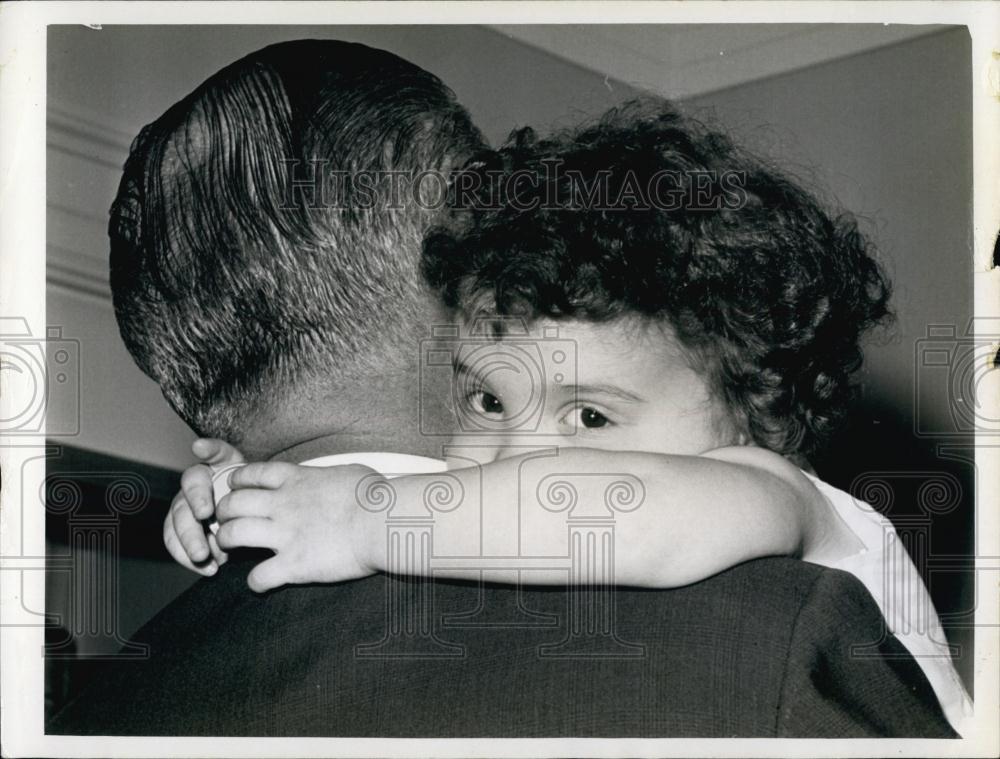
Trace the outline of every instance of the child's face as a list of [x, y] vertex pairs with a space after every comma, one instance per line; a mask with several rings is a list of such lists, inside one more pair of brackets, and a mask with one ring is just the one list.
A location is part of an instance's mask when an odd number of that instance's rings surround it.
[[[689, 367], [671, 334], [658, 326], [629, 323], [594, 323], [578, 321], [539, 321], [532, 327], [533, 336], [552, 326], [559, 332], [556, 340], [525, 339], [512, 336], [476, 349], [470, 365], [460, 352], [456, 364], [454, 395], [462, 430], [452, 441], [454, 445], [478, 447], [480, 460], [494, 460], [527, 452], [524, 446], [565, 446], [692, 455], [737, 442], [720, 404], [713, 399], [706, 379]], [[531, 371], [528, 355], [540, 357], [545, 371]], [[574, 371], [572, 353], [576, 353]]]

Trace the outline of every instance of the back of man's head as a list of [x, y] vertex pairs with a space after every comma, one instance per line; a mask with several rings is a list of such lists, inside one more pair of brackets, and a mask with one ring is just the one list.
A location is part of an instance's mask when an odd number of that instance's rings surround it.
[[[419, 275], [420, 239], [439, 216], [441, 178], [481, 146], [481, 136], [453, 95], [435, 76], [387, 52], [345, 42], [304, 40], [269, 46], [221, 70], [141, 132], [134, 142], [110, 216], [111, 283], [121, 335], [139, 366], [158, 383], [170, 404], [198, 433], [240, 441], [245, 420], [266, 411], [278, 390], [317, 376], [340, 377], [346, 382], [391, 369], [400, 346], [410, 346], [426, 291]], [[416, 203], [412, 180], [427, 171], [423, 199]]]

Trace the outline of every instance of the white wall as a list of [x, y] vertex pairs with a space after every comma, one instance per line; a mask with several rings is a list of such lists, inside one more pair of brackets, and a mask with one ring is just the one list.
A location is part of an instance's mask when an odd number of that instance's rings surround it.
[[[972, 314], [972, 151], [970, 37], [960, 27], [834, 62], [691, 99], [691, 105], [707, 109], [723, 123], [732, 126], [753, 149], [774, 156], [811, 184], [818, 184], [833, 203], [860, 216], [864, 230], [871, 235], [895, 285], [893, 304], [898, 316], [892, 341], [880, 343], [867, 354], [868, 390], [911, 419], [913, 414], [914, 349], [931, 324], [954, 324], [964, 330]], [[944, 402], [935, 411], [947, 415]]]

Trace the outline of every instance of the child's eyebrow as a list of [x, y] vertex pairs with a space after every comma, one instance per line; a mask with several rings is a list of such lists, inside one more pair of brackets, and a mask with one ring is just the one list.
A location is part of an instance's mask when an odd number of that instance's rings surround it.
[[452, 365], [454, 376], [467, 375], [475, 382], [484, 383], [485, 381], [481, 368], [473, 367], [468, 365], [456, 356], [453, 358]]
[[474, 370], [456, 356], [453, 356], [452, 363], [453, 373], [458, 374], [462, 373], [469, 374], [474, 374]]
[[647, 402], [645, 398], [615, 385], [605, 384], [591, 384], [589, 385], [582, 385], [566, 386], [565, 390], [572, 390], [577, 395], [587, 394], [611, 396], [624, 401], [634, 403], [642, 403]]

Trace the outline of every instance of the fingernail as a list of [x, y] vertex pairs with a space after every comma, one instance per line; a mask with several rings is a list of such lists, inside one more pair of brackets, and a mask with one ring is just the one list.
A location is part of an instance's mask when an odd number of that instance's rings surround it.
[[218, 570], [218, 566], [215, 561], [213, 561], [205, 567], [205, 571], [210, 575], [214, 575]]

